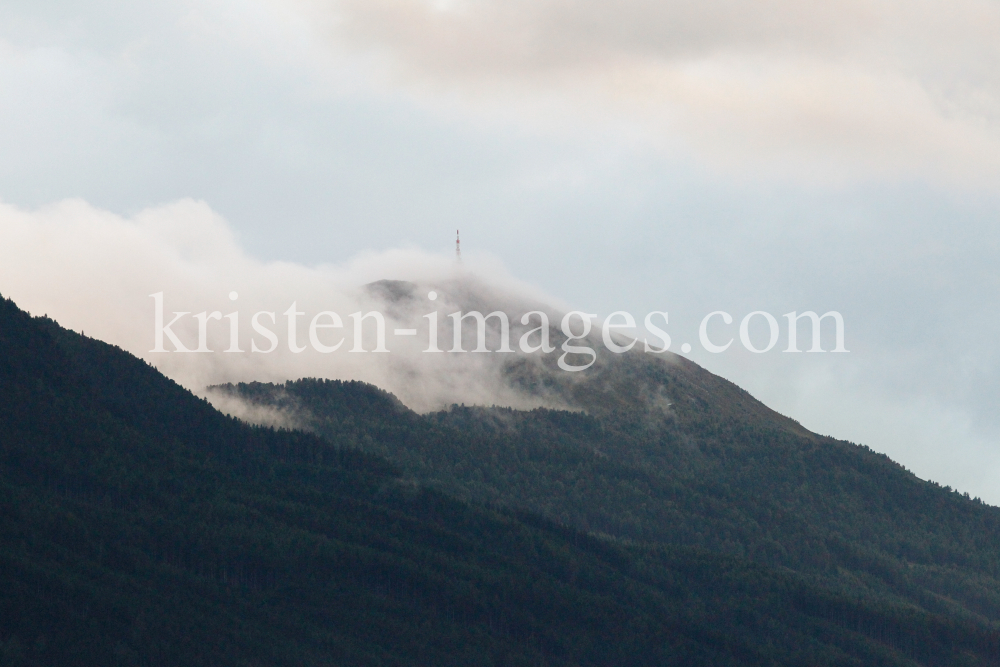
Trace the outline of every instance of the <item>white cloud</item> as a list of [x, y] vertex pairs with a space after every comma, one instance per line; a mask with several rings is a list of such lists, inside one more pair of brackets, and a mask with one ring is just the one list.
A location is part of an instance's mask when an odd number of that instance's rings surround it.
[[[463, 286], [509, 304], [537, 302], [545, 297], [508, 276], [496, 260], [484, 255], [476, 258], [476, 266], [489, 277], [489, 284], [454, 264], [455, 260], [408, 249], [362, 254], [342, 265], [310, 267], [284, 262], [260, 262], [243, 253], [226, 222], [202, 202], [187, 200], [141, 212], [128, 219], [95, 208], [80, 200], [71, 200], [30, 212], [0, 204], [0, 282], [5, 296], [36, 315], [48, 314], [67, 327], [121, 347], [145, 359], [198, 394], [209, 384], [244, 381], [280, 381], [309, 377], [367, 380], [393, 393], [417, 410], [439, 409], [452, 403], [500, 404], [525, 407], [540, 405], [539, 400], [522, 397], [501, 380], [501, 355], [425, 355], [427, 332], [414, 339], [393, 337], [394, 328], [426, 327], [422, 314], [438, 310], [442, 329], [448, 321], [446, 314], [463, 308], [469, 295]], [[163, 293], [165, 325], [176, 312], [239, 312], [240, 354], [229, 354], [229, 320], [211, 322], [207, 341], [212, 353], [176, 353], [168, 337], [164, 339], [166, 352], [153, 352], [155, 301], [150, 295]], [[352, 353], [353, 313], [377, 310], [385, 315], [390, 354]], [[404, 305], [387, 303], [362, 285], [386, 278], [412, 280], [441, 292], [434, 303], [422, 297]], [[325, 344], [334, 345], [338, 334], [347, 342], [335, 353], [321, 354], [310, 347], [309, 322], [322, 310], [339, 314], [345, 328], [332, 334]], [[252, 353], [252, 339], [265, 351], [270, 344], [251, 329], [252, 315], [261, 311], [275, 314], [260, 320], [278, 336], [279, 345], [272, 353]], [[171, 328], [186, 348], [193, 350], [199, 345], [198, 322], [189, 313]], [[297, 319], [296, 344], [307, 348], [299, 353], [290, 352], [288, 321], [283, 314], [293, 304], [306, 315]], [[440, 348], [448, 350], [451, 341], [441, 338]], [[368, 350], [374, 349], [374, 340], [365, 342]]]

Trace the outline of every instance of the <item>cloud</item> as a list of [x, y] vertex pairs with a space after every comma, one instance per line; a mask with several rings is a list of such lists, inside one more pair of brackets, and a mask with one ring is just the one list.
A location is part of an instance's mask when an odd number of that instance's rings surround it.
[[931, 178], [948, 184], [995, 188], [1000, 172], [1000, 71], [985, 64], [997, 62], [1000, 6], [979, 0], [950, 3], [877, 1], [804, 4], [782, 0], [752, 4], [723, 0], [699, 3], [640, 0], [606, 2], [463, 0], [304, 0], [299, 3], [332, 49], [342, 53], [363, 52], [381, 57], [390, 73], [386, 80], [434, 103], [469, 105], [473, 116], [515, 117], [544, 126], [592, 131], [595, 125], [641, 125], [644, 138], [668, 149], [686, 147], [714, 166], [745, 175], [752, 173], [826, 183], [865, 179]]
[[[35, 315], [50, 314], [67, 327], [125, 348], [199, 394], [210, 384], [246, 381], [282, 381], [304, 377], [365, 380], [396, 394], [404, 403], [422, 412], [455, 403], [490, 404], [529, 407], [547, 404], [543, 398], [524, 396], [503, 380], [500, 354], [427, 355], [426, 313], [438, 312], [441, 350], [451, 348], [448, 313], [469, 310], [471, 302], [519, 313], [536, 308], [547, 298], [509, 276], [494, 258], [480, 256], [474, 260], [478, 271], [489, 276], [489, 282], [455, 264], [454, 259], [405, 249], [363, 254], [342, 265], [307, 266], [284, 262], [262, 262], [245, 255], [228, 224], [203, 202], [188, 200], [144, 211], [128, 219], [93, 207], [81, 200], [70, 200], [29, 212], [0, 204], [0, 283], [4, 295]], [[197, 313], [237, 314], [240, 353], [230, 353], [230, 319], [206, 320], [206, 346], [212, 353], [179, 353], [164, 334], [164, 352], [155, 352], [156, 294], [162, 294], [165, 325], [179, 312], [186, 312], [171, 329], [186, 349], [195, 350], [201, 343]], [[376, 310], [385, 316], [388, 354], [374, 352], [374, 319], [365, 320], [365, 352], [354, 352], [354, 314]], [[345, 341], [336, 352], [321, 354], [311, 342], [310, 321], [325, 310], [339, 315], [343, 331], [317, 329], [317, 338], [324, 347]], [[400, 278], [416, 282], [406, 285], [407, 299], [365, 285], [379, 280]], [[274, 333], [279, 343], [272, 353], [252, 353], [252, 345], [267, 351], [272, 345], [251, 327], [255, 313], [268, 312], [258, 322]], [[293, 345], [286, 313], [293, 304], [299, 315]], [[420, 328], [418, 338], [396, 338], [395, 328]], [[466, 349], [474, 348], [474, 336], [466, 334]], [[440, 292], [433, 303], [426, 296], [432, 288]], [[333, 323], [328, 315], [319, 324]]]

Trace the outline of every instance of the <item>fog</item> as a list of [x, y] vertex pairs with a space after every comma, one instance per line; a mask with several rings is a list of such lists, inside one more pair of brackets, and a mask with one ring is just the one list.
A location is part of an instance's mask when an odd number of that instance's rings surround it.
[[[536, 396], [524, 396], [504, 382], [495, 319], [490, 321], [489, 354], [476, 353], [475, 321], [464, 321], [463, 354], [426, 354], [430, 332], [425, 315], [436, 312], [441, 352], [454, 349], [450, 313], [480, 309], [484, 315], [497, 308], [510, 315], [513, 350], [524, 328], [515, 317], [542, 307], [558, 323], [554, 300], [509, 276], [493, 257], [473, 255], [464, 261], [411, 249], [365, 254], [344, 265], [305, 266], [284, 262], [261, 262], [244, 254], [227, 223], [203, 203], [190, 200], [144, 211], [129, 219], [93, 208], [82, 201], [69, 201], [28, 213], [9, 206], [0, 206], [0, 279], [4, 295], [34, 315], [51, 315], [66, 327], [119, 346], [144, 359], [195, 393], [205, 395], [206, 386], [231, 382], [281, 382], [305, 377], [362, 380], [392, 392], [414, 410], [426, 411], [457, 403], [525, 407], [552, 404]], [[385, 317], [385, 352], [376, 351], [376, 318], [362, 318], [363, 343], [355, 342], [354, 315], [374, 311]], [[225, 402], [219, 406], [254, 421], [276, 422], [276, 415], [254, 414]], [[162, 303], [162, 327], [181, 343], [181, 351], [169, 334], [161, 334], [162, 351], [156, 350], [156, 314]], [[196, 314], [218, 312], [216, 319], [205, 318], [204, 342]], [[238, 346], [231, 346], [232, 314], [236, 313]], [[417, 329], [419, 336], [396, 336], [395, 329]], [[273, 334], [273, 342], [252, 327], [258, 312], [257, 325]], [[343, 328], [333, 329], [336, 315]]]

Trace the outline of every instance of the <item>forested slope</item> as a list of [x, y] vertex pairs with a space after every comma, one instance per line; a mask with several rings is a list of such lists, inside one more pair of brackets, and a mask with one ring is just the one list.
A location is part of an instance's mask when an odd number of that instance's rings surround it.
[[627, 544], [601, 539], [522, 511], [471, 503], [413, 484], [385, 459], [312, 434], [254, 428], [225, 417], [133, 356], [21, 312], [9, 301], [0, 301], [0, 665], [829, 665], [995, 664], [1000, 642], [996, 628], [985, 621], [926, 610], [824, 584], [809, 576], [695, 549]]
[[[770, 411], [723, 379], [700, 380], [698, 387], [721, 388], [722, 397], [694, 386], [692, 380], [705, 370], [665, 366], [636, 372], [632, 390], [622, 384], [613, 400], [587, 399], [579, 384], [575, 391], [593, 404], [588, 413], [454, 406], [447, 411], [418, 416], [383, 391], [363, 383], [309, 380], [273, 385], [256, 383], [218, 388], [259, 404], [279, 407], [305, 427], [332, 440], [386, 456], [414, 481], [469, 500], [527, 509], [578, 529], [645, 543], [689, 546], [804, 572], [843, 587], [914, 604], [924, 609], [1000, 621], [1000, 510], [916, 477], [891, 460], [864, 447], [811, 434], [791, 420]], [[671, 408], [652, 417], [647, 396], [658, 394], [690, 408]], [[662, 382], [651, 390], [642, 373]], [[736, 398], [743, 403], [734, 407], [726, 401]], [[684, 399], [698, 391], [698, 401]]]

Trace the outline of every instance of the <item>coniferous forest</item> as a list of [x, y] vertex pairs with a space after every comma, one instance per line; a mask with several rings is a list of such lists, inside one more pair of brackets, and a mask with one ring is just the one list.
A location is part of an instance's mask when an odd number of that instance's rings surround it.
[[673, 409], [654, 413], [621, 391], [617, 402], [579, 387], [581, 411], [464, 408], [420, 416], [369, 384], [305, 380], [283, 385], [241, 385], [222, 388], [258, 403], [282, 407], [299, 420], [299, 431], [251, 426], [222, 414], [139, 359], [1, 301], [0, 306], [0, 665], [997, 665], [1000, 658], [1000, 510], [920, 479], [864, 447], [816, 436], [689, 366], [622, 370], [662, 387]]

